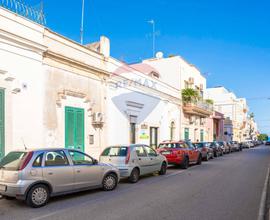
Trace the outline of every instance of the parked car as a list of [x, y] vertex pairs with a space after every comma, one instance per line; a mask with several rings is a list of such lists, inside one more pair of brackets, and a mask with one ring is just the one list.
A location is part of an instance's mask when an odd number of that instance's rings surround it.
[[212, 159], [214, 158], [214, 154], [213, 150], [210, 146], [210, 143], [208, 142], [197, 142], [199, 143], [194, 143], [194, 144], [199, 151], [200, 151], [202, 155], [202, 159], [206, 161], [210, 160], [208, 159]]
[[188, 168], [190, 164], [196, 164], [200, 165], [202, 161], [202, 153], [197, 149], [195, 147], [191, 142], [187, 141], [165, 141], [160, 144], [158, 148], [158, 152], [163, 155], [167, 158], [169, 164], [177, 165], [183, 167], [181, 168], [186, 169]]
[[242, 148], [238, 142], [236, 141], [231, 141], [230, 143], [232, 147], [232, 149], [234, 152], [237, 151], [241, 151], [242, 149]]
[[232, 152], [231, 151], [231, 147], [228, 143], [224, 141], [222, 141], [218, 142], [218, 143], [222, 149], [224, 155], [225, 154]]
[[138, 144], [131, 145], [127, 145], [111, 146], [106, 148], [102, 153], [100, 157], [100, 162], [112, 164], [118, 168], [120, 172], [120, 176], [123, 178], [127, 178], [132, 183], [138, 182], [140, 176], [157, 172], [161, 175], [165, 175], [167, 168], [167, 161], [166, 157], [158, 153], [153, 149], [146, 145]]
[[210, 142], [210, 148], [214, 149], [213, 150], [214, 156], [215, 157], [223, 156], [223, 151], [219, 144], [216, 142]]
[[270, 140], [269, 140], [265, 142], [265, 145], [270, 145]]
[[105, 164], [99, 164], [97, 160], [82, 152], [75, 150], [57, 148], [55, 149], [42, 149], [36, 150], [14, 151], [6, 155], [0, 162], [0, 194], [5, 198], [15, 198], [26, 201], [27, 205], [36, 208], [46, 205], [50, 197], [58, 195], [66, 194], [89, 189], [98, 188], [102, 188], [107, 191], [112, 190], [116, 188], [120, 178], [119, 170], [115, 167]]

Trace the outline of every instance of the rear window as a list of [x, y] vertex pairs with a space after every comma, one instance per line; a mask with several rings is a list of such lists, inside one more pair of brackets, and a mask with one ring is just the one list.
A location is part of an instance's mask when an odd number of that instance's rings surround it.
[[184, 143], [164, 143], [160, 144], [158, 148], [188, 148], [188, 146]]
[[106, 149], [105, 149], [101, 155], [102, 156], [113, 156], [126, 157], [127, 155], [128, 147], [110, 147]]
[[6, 170], [12, 170], [16, 171], [20, 169], [19, 168], [24, 159], [27, 154], [27, 152], [11, 152], [5, 156], [0, 162], [0, 169], [2, 168]]

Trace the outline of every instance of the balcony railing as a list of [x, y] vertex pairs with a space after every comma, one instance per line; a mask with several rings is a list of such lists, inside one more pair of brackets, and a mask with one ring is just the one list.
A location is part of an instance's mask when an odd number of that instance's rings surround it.
[[185, 113], [189, 114], [198, 115], [204, 117], [208, 117], [213, 114], [214, 109], [213, 106], [213, 105], [203, 101], [195, 101], [197, 102], [192, 102], [184, 103], [183, 109]]
[[6, 8], [7, 9], [17, 14], [27, 18], [33, 21], [42, 25], [45, 25], [46, 23], [45, 17], [41, 6], [40, 9], [39, 9], [26, 5], [23, 0], [0, 0], [0, 7]]

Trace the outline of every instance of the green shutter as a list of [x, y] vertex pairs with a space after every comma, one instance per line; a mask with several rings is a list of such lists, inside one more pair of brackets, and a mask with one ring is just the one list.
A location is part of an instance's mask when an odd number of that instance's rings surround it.
[[75, 108], [71, 107], [66, 107], [65, 110], [65, 146], [66, 148], [77, 149], [83, 151], [84, 151], [84, 109]]
[[189, 140], [189, 128], [185, 128], [184, 134], [185, 140]]
[[76, 145], [77, 149], [82, 150], [80, 151], [84, 151], [84, 110], [82, 109], [76, 109], [76, 130], [75, 128], [76, 136], [75, 134], [76, 140]]
[[3, 89], [0, 89], [0, 158], [2, 158], [4, 156], [5, 152], [5, 93]]
[[204, 140], [204, 130], [202, 129], [200, 133], [200, 141], [203, 142]]

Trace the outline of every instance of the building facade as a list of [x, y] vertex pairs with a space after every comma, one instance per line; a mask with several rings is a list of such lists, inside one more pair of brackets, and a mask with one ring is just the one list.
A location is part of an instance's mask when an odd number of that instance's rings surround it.
[[200, 97], [200, 101], [190, 103], [186, 103], [182, 102], [182, 108], [180, 109], [181, 115], [181, 120], [180, 138], [193, 141], [209, 141], [210, 133], [213, 131], [209, 131], [206, 121], [213, 113], [213, 109], [211, 105], [205, 102], [206, 79], [195, 66], [189, 63], [179, 56], [165, 58], [161, 57], [153, 59], [145, 60], [141, 63], [144, 65], [149, 65], [156, 71], [152, 71], [152, 73], [156, 73], [163, 82], [171, 86], [179, 91], [179, 96], [182, 100], [181, 93], [184, 89], [191, 88], [197, 91]]

